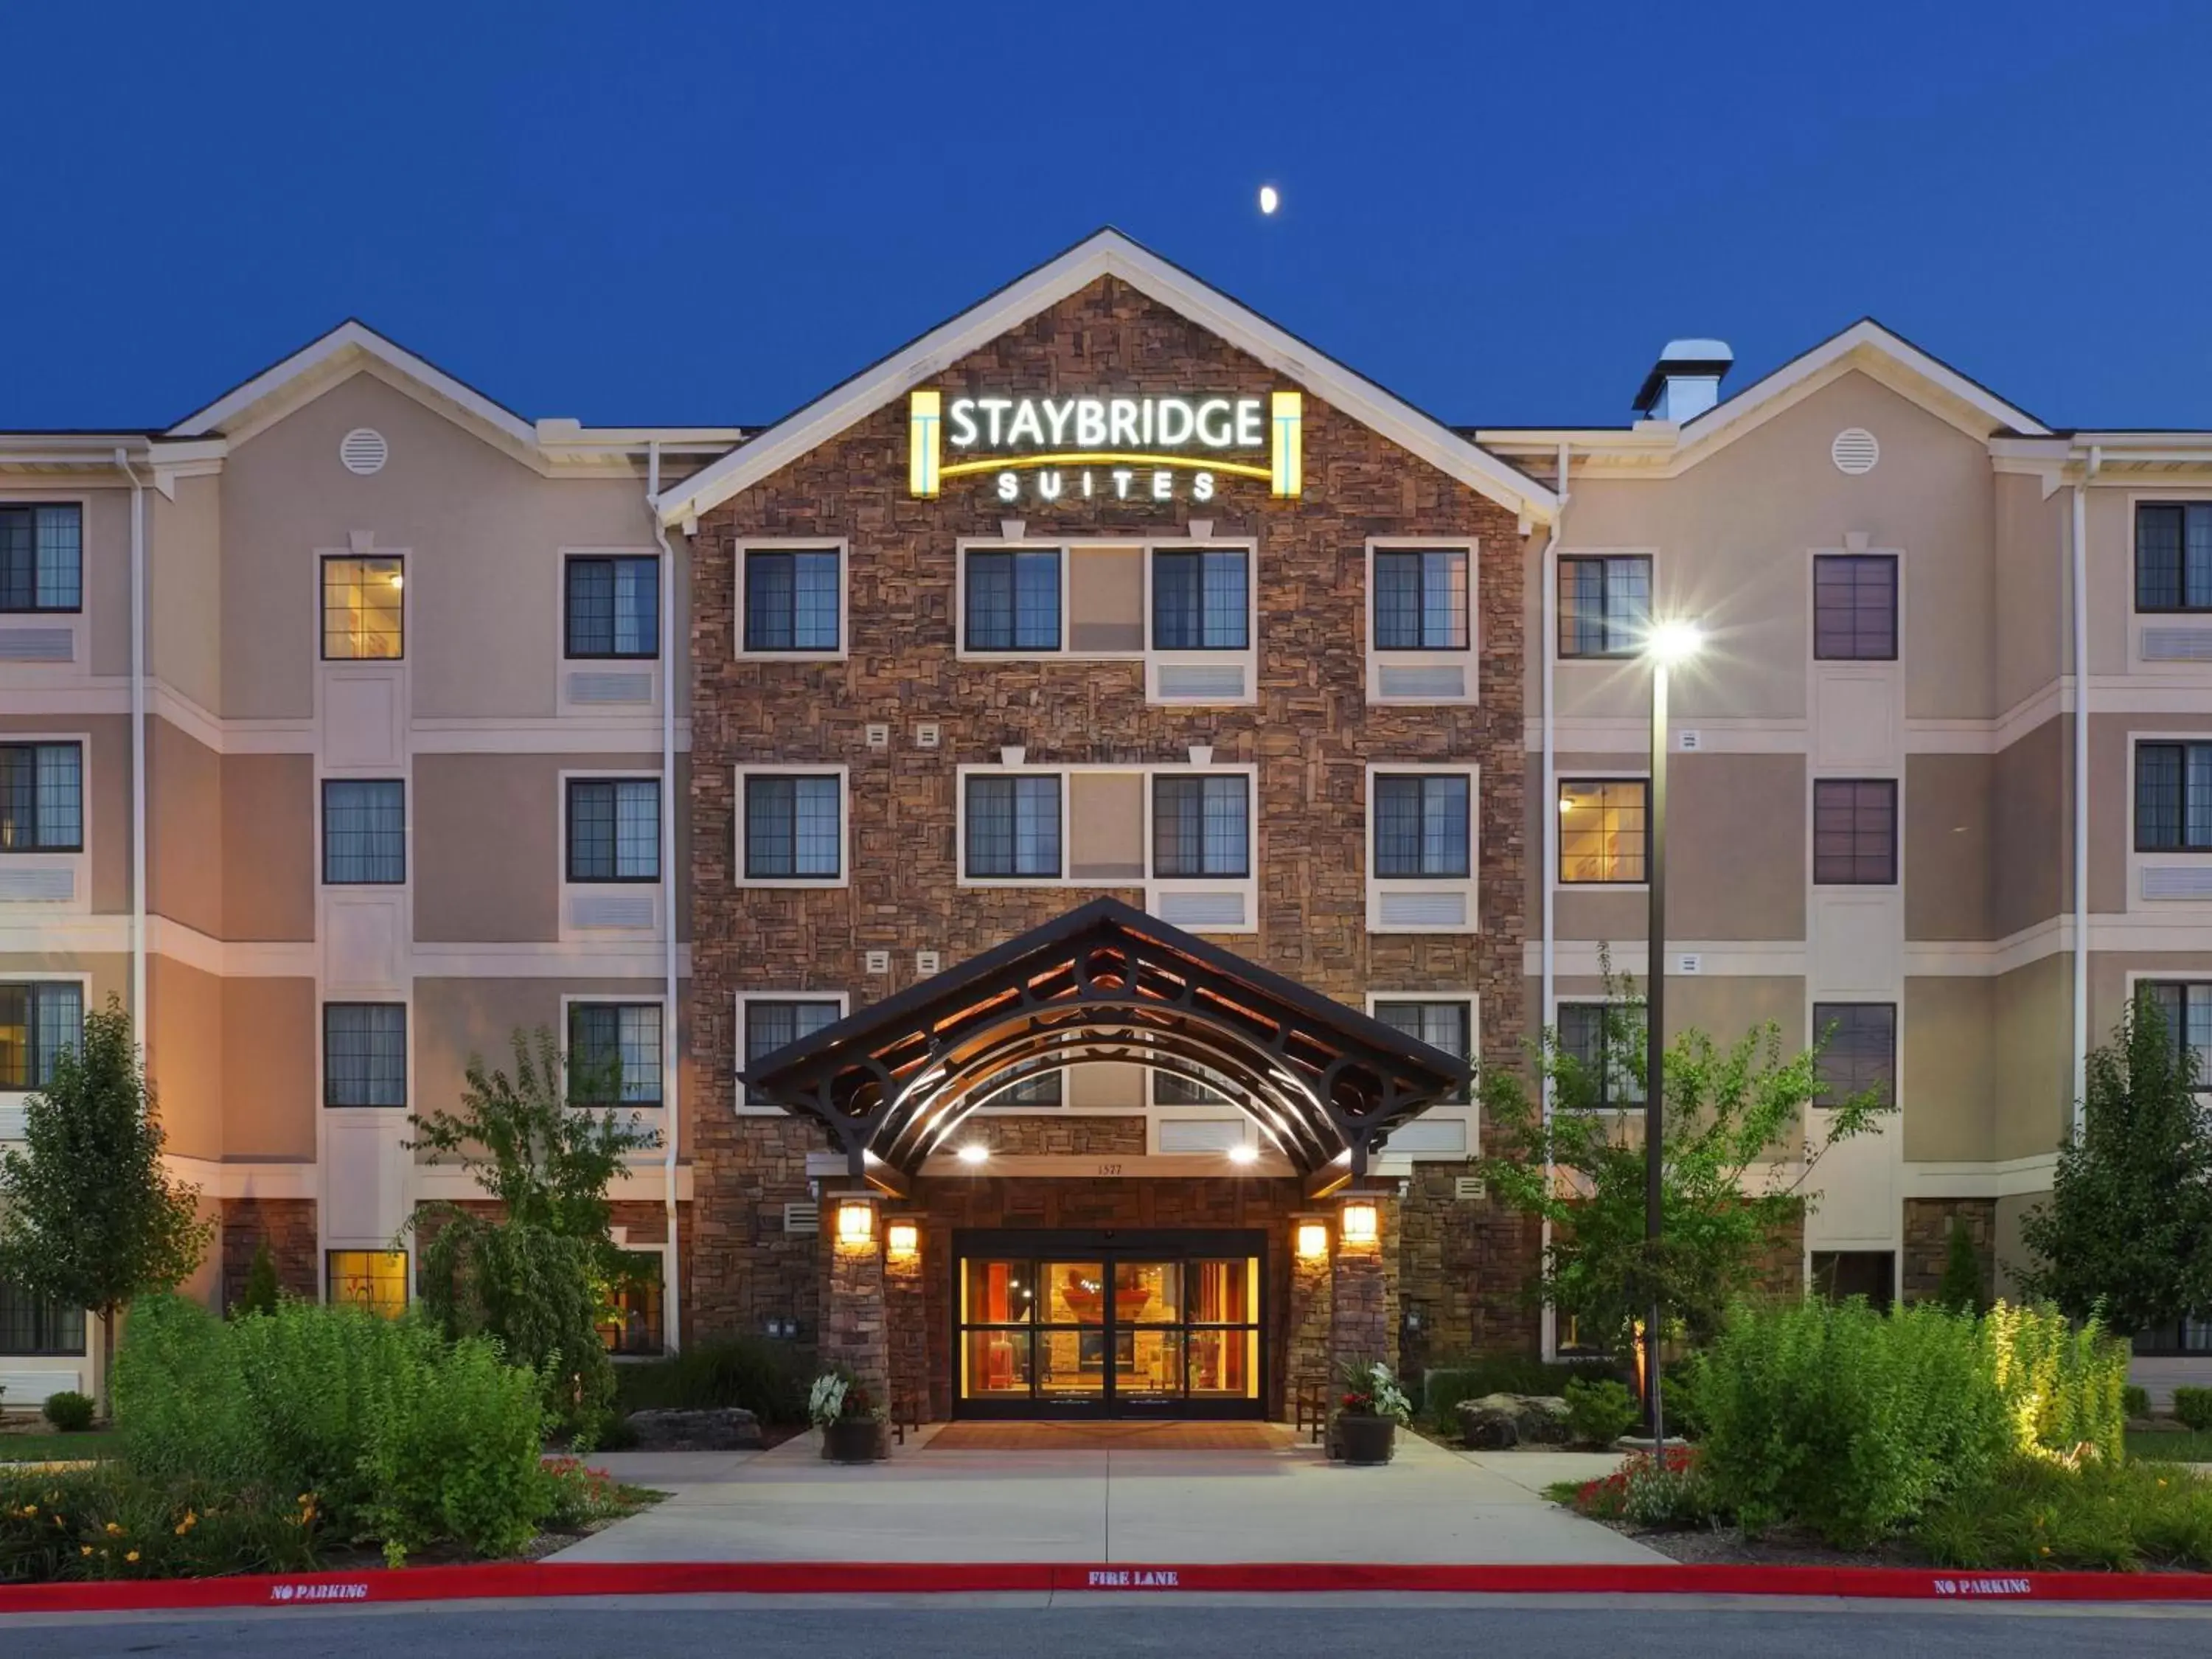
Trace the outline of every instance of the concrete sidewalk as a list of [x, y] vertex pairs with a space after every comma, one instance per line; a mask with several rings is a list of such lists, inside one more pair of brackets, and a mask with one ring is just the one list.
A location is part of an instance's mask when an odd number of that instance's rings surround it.
[[1402, 1434], [1395, 1462], [1376, 1469], [1333, 1465], [1313, 1446], [1264, 1451], [959, 1452], [929, 1449], [927, 1429], [883, 1465], [851, 1468], [823, 1462], [811, 1435], [759, 1454], [613, 1454], [592, 1461], [625, 1480], [672, 1492], [670, 1499], [557, 1553], [553, 1561], [1220, 1562], [1347, 1561], [1440, 1564], [1629, 1563], [1663, 1561], [1656, 1552], [1546, 1502], [1540, 1490], [1549, 1480], [1592, 1478], [1618, 1460], [1574, 1454], [1462, 1454]]

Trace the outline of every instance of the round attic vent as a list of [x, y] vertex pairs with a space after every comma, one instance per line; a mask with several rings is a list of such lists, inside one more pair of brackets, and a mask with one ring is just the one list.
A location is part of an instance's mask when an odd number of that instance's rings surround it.
[[360, 428], [348, 432], [342, 440], [339, 448], [339, 459], [348, 471], [358, 476], [365, 477], [375, 474], [384, 467], [388, 458], [388, 447], [385, 436], [374, 428]]
[[1841, 430], [1832, 441], [1831, 459], [1838, 470], [1847, 475], [1860, 476], [1871, 471], [1879, 461], [1880, 446], [1875, 435], [1864, 428], [1854, 427]]

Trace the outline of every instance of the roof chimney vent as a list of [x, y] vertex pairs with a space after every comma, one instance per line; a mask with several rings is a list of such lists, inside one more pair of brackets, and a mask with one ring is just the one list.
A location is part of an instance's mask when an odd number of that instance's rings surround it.
[[1732, 351], [1726, 343], [1713, 339], [1692, 338], [1669, 341], [1644, 380], [1632, 405], [1640, 416], [1681, 425], [1715, 406], [1719, 400], [1719, 383], [1734, 362]]

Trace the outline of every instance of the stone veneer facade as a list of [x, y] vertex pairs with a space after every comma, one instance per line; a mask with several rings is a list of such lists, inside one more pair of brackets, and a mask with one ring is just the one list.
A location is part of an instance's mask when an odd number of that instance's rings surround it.
[[[1404, 452], [1306, 392], [1304, 499], [1271, 501], [1264, 483], [1224, 477], [1205, 507], [1106, 499], [1001, 506], [981, 479], [957, 481], [936, 501], [908, 495], [906, 404], [897, 398], [702, 517], [693, 542], [690, 823], [696, 925], [690, 1024], [698, 1058], [690, 1331], [755, 1330], [779, 1314], [820, 1329], [821, 1237], [784, 1230], [784, 1205], [810, 1199], [805, 1156], [826, 1144], [818, 1130], [797, 1121], [738, 1113], [738, 993], [843, 992], [857, 1009], [912, 983], [916, 950], [936, 950], [949, 968], [1106, 890], [1141, 906], [1142, 890], [958, 886], [955, 769], [1021, 744], [1033, 764], [1168, 761], [1208, 744], [1218, 764], [1255, 764], [1258, 933], [1223, 939], [1227, 947], [1358, 1009], [1370, 989], [1475, 993], [1480, 1048], [1492, 1064], [1516, 1064], [1523, 1041], [1523, 541], [1514, 514]], [[1147, 703], [1140, 662], [959, 659], [956, 654], [956, 539], [993, 535], [1018, 512], [1032, 536], [1184, 534], [1185, 514], [1212, 519], [1214, 538], [1256, 538], [1258, 701], [1248, 707], [1176, 708]], [[1265, 392], [1285, 379], [1110, 276], [1060, 302], [926, 382], [944, 390]], [[1518, 1295], [1536, 1255], [1534, 1228], [1452, 1189], [1465, 1164], [1422, 1166], [1389, 1243], [1397, 1295], [1421, 1309], [1425, 1349], [1534, 1349], [1538, 1326]], [[1394, 936], [1366, 929], [1366, 763], [1474, 762], [1478, 764], [1479, 933]], [[1478, 538], [1479, 704], [1377, 708], [1365, 701], [1365, 542], [1392, 536]], [[849, 767], [848, 884], [812, 889], [746, 887], [735, 882], [737, 768], [750, 763]], [[848, 655], [837, 661], [767, 661], [738, 656], [735, 563], [749, 539], [836, 538], [848, 545]], [[1036, 1209], [1093, 1225], [1137, 1207], [1193, 1218], [1265, 1218], [1272, 1250], [1287, 1251], [1289, 1218], [1304, 1206], [1293, 1182], [1246, 1179], [1234, 1201], [1194, 1192], [1210, 1182], [1100, 1180], [1013, 1182], [993, 1202], [1024, 1223]], [[1041, 1152], [1141, 1150], [1144, 1119], [1059, 1119], [1045, 1114], [977, 1120], [999, 1149]], [[931, 1310], [932, 1392], [942, 1395], [950, 1335], [942, 1308]], [[927, 1201], [924, 1283], [939, 1282], [945, 1222]], [[909, 732], [918, 720], [939, 723], [941, 747], [920, 750]], [[866, 748], [868, 723], [890, 726], [888, 751]], [[863, 971], [870, 949], [890, 952], [890, 975]], [[1287, 1256], [1270, 1274], [1287, 1293]]]

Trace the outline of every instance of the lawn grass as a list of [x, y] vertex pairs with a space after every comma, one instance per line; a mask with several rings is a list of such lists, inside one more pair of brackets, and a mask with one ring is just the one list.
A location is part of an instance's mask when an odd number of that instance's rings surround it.
[[101, 1429], [73, 1433], [42, 1432], [0, 1434], [0, 1463], [97, 1460], [116, 1455], [118, 1443], [113, 1431]]
[[2212, 1431], [2130, 1431], [2125, 1434], [2125, 1452], [2131, 1458], [2150, 1461], [2212, 1463]]

